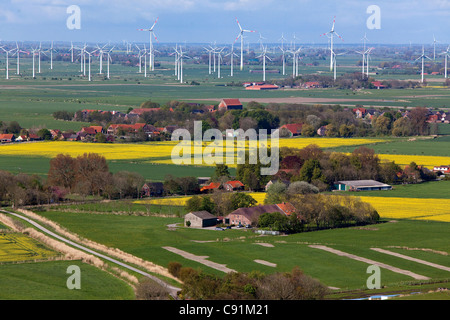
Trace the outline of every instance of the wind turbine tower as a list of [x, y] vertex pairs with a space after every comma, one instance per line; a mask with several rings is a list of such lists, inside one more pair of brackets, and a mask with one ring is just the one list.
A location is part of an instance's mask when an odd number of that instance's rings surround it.
[[335, 31], [335, 18], [337, 17], [334, 17], [331, 30], [328, 32], [321, 35], [322, 36], [327, 36], [330, 40], [330, 52], [331, 50], [330, 57], [330, 71], [333, 71], [334, 63], [333, 59], [335, 58], [333, 46], [334, 38], [335, 35], [341, 39], [343, 41], [342, 37]]
[[244, 45], [243, 34], [246, 32], [250, 33], [251, 32], [257, 32], [255, 31], [243, 29], [242, 28], [239, 22], [236, 17], [236, 21], [239, 27], [240, 31], [238, 35], [235, 40], [235, 43], [240, 37], [241, 41], [241, 48], [240, 65], [240, 69], [242, 72], [243, 68], [243, 57]]

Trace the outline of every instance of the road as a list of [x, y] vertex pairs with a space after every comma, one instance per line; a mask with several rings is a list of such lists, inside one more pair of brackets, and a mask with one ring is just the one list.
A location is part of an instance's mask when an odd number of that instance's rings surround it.
[[172, 297], [177, 298], [177, 292], [182, 289], [175, 287], [152, 275], [134, 267], [112, 258], [92, 250], [87, 247], [81, 245], [65, 238], [49, 230], [41, 225], [30, 219], [22, 215], [4, 210], [0, 210], [0, 212], [12, 215], [27, 222], [31, 224], [43, 232], [57, 239], [81, 250], [89, 253], [102, 259], [112, 262], [129, 270], [133, 271], [149, 278], [156, 282], [165, 288], [169, 293]]

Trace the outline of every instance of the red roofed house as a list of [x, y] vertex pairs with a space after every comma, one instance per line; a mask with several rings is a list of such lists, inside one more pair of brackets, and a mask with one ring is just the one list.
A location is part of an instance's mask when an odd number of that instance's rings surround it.
[[356, 108], [354, 109], [353, 110], [353, 111], [356, 115], [357, 118], [363, 118], [367, 112], [368, 111], [364, 108]]
[[318, 88], [320, 87], [320, 83], [315, 81], [311, 82], [305, 82], [303, 86], [305, 87], [303, 88]]
[[14, 134], [0, 134], [0, 142], [3, 143], [7, 143], [11, 142], [15, 140], [15, 138]]
[[121, 129], [126, 132], [131, 133], [136, 133], [140, 131], [141, 130], [145, 133], [149, 135], [152, 134], [157, 131], [153, 126], [145, 124], [146, 123], [138, 123], [134, 124], [113, 124], [108, 127], [107, 133], [110, 134], [117, 134], [118, 130]]
[[91, 126], [89, 127], [83, 127], [81, 130], [81, 132], [86, 132], [87, 134], [94, 135], [100, 132], [103, 132], [103, 127], [101, 126]]
[[302, 127], [303, 125], [299, 123], [295, 123], [293, 124], [286, 124], [280, 127], [280, 129], [287, 129], [289, 133], [290, 136], [302, 135], [301, 134]]
[[244, 188], [244, 184], [241, 182], [237, 180], [235, 181], [228, 181], [225, 183], [224, 184], [224, 188], [228, 191], [232, 191], [243, 190]]
[[245, 208], [240, 208], [235, 210], [225, 217], [225, 223], [233, 225], [249, 225], [256, 224], [260, 216], [265, 213], [273, 213], [277, 212], [290, 216], [294, 211], [295, 213], [295, 208], [289, 203], [282, 203], [280, 204], [262, 205]]
[[279, 89], [279, 87], [275, 85], [269, 84], [263, 84], [261, 85], [256, 85], [246, 86], [246, 90], [274, 90]]
[[218, 107], [219, 110], [242, 110], [243, 108], [243, 106], [239, 99], [222, 99]]
[[382, 89], [387, 87], [380, 82], [382, 81], [374, 81], [370, 83], [378, 89]]
[[442, 165], [440, 166], [434, 166], [433, 171], [436, 172], [440, 172], [444, 174], [450, 174], [450, 166], [446, 165]]

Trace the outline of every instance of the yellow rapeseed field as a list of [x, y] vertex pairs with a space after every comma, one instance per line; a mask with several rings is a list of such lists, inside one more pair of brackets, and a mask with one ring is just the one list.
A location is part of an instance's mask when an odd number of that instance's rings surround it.
[[[139, 204], [144, 204], [148, 203], [156, 205], [163, 205], [182, 206], [186, 205], [186, 202], [193, 196], [183, 196], [181, 197], [177, 197], [157, 198], [147, 199], [134, 201], [134, 203]], [[251, 196], [256, 200], [258, 205], [264, 203], [264, 201], [266, 193], [262, 192], [249, 192], [251, 193], [246, 193]]]
[[44, 248], [36, 243], [36, 241], [24, 235], [20, 234], [0, 234], [0, 262], [35, 260], [36, 259], [43, 259], [56, 256], [59, 254]]
[[405, 219], [409, 219], [430, 220], [450, 222], [450, 199], [411, 198], [383, 197], [375, 197], [361, 196], [360, 199], [365, 202], [370, 203], [378, 212], [382, 218]]
[[[147, 143], [123, 144], [118, 143], [112, 144], [88, 143], [70, 141], [46, 141], [40, 142], [0, 145], [0, 155], [15, 156], [23, 157], [30, 156], [34, 156], [52, 158], [61, 153], [74, 157], [88, 153], [96, 153], [102, 155], [108, 160], [135, 160], [145, 159], [150, 163], [179, 164], [183, 164], [173, 160], [172, 153], [183, 155], [183, 149], [178, 141], [149, 142]], [[215, 142], [203, 142], [201, 152], [193, 145], [189, 144], [190, 148], [185, 150], [190, 152], [191, 156], [191, 160], [184, 164], [193, 165], [208, 165], [213, 166], [220, 160], [214, 161], [210, 161], [214, 158], [206, 156], [209, 152], [214, 156], [219, 155], [215, 152], [222, 152], [222, 163], [226, 163], [231, 167], [236, 167], [237, 162], [238, 153], [248, 151], [249, 141], [243, 147], [235, 142], [233, 146], [227, 146], [225, 138], [222, 144]], [[319, 138], [281, 138], [279, 141], [279, 147], [303, 148], [311, 144], [315, 144], [322, 148], [367, 144], [379, 142], [384, 140], [370, 139]], [[202, 163], [195, 163], [194, 156], [203, 154]], [[257, 146], [262, 146], [259, 142]], [[232, 153], [227, 155], [227, 151]]]
[[427, 168], [431, 169], [437, 165], [450, 165], [450, 157], [438, 156], [411, 155], [399, 155], [381, 154], [377, 154], [381, 160], [396, 161], [394, 162], [402, 167], [411, 164], [409, 163], [414, 162], [418, 165], [421, 165]]

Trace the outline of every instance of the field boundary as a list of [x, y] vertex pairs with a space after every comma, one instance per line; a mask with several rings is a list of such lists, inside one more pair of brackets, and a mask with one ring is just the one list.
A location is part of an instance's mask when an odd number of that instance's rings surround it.
[[420, 275], [412, 272], [408, 270], [405, 270], [395, 267], [382, 263], [369, 259], [351, 254], [322, 245], [309, 245], [309, 247], [323, 250], [334, 254], [352, 259], [370, 264], [371, 265], [378, 265], [378, 266], [391, 271], [409, 276], [417, 280], [428, 280], [431, 278], [424, 276]]
[[426, 265], [443, 270], [450, 272], [450, 267], [448, 267], [440, 265], [423, 260], [411, 257], [401, 254], [397, 253], [387, 250], [379, 248], [371, 248], [371, 250], [372, 250], [394, 256], [411, 261]]

